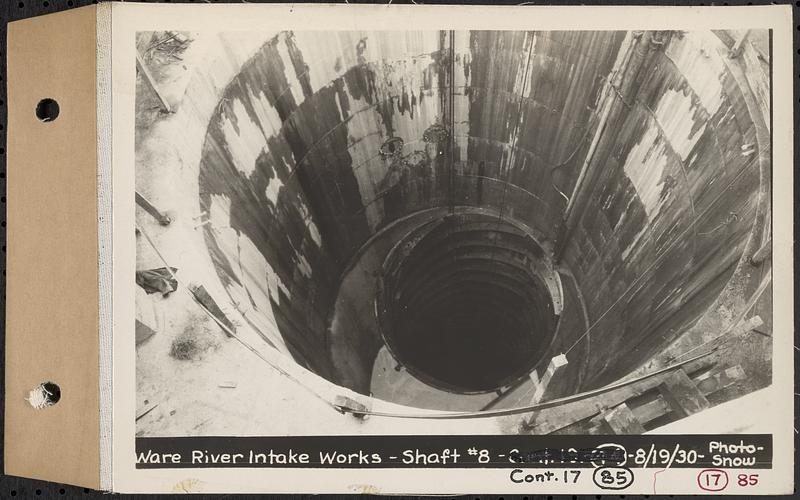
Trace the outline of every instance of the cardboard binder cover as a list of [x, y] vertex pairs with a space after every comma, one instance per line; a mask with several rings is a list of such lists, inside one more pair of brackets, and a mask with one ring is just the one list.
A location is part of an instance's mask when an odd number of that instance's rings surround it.
[[[9, 474], [100, 488], [99, 445], [99, 376], [96, 104], [96, 5], [8, 24], [8, 216], [5, 429], [5, 472]], [[45, 381], [59, 385], [61, 399], [51, 407], [35, 409], [28, 400], [29, 392]], [[37, 103], [47, 98], [57, 101], [60, 111], [55, 121], [43, 121], [36, 117]]]

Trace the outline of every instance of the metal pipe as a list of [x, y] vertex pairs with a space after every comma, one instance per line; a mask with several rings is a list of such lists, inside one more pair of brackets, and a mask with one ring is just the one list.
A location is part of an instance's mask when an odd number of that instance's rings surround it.
[[602, 108], [598, 125], [565, 210], [561, 229], [556, 246], [555, 262], [559, 262], [567, 243], [571, 236], [573, 225], [573, 213], [577, 201], [585, 189], [585, 181], [597, 147], [605, 131], [610, 114], [615, 102], [616, 91], [617, 87], [622, 80], [624, 74], [628, 68], [632, 56], [634, 41], [641, 39], [633, 32], [628, 32], [619, 52], [625, 51], [623, 57], [617, 60], [609, 76], [606, 80], [602, 100]]
[[158, 88], [152, 75], [146, 65], [141, 56], [137, 50], [136, 57], [136, 65], [137, 69], [143, 77], [145, 81], [160, 102], [162, 110], [168, 113], [173, 112], [165, 97], [161, 93]]
[[165, 226], [170, 224], [172, 222], [172, 218], [165, 213], [163, 213], [148, 200], [145, 198], [137, 191], [135, 194], [135, 199], [137, 204], [144, 210], [156, 219], [160, 224]]

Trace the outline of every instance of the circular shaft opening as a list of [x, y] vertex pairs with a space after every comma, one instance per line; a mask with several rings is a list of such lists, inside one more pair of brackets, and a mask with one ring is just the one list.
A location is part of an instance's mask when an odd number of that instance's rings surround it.
[[452, 392], [469, 394], [498, 390], [529, 374], [546, 352], [553, 337], [555, 322], [552, 301], [546, 288], [533, 270], [534, 261], [542, 254], [537, 244], [511, 225], [503, 222], [453, 218], [439, 225], [421, 237], [412, 235], [399, 247], [406, 250], [390, 254], [383, 278], [383, 292], [379, 298], [379, 317], [383, 335], [388, 347], [399, 363], [415, 376], [429, 385]]

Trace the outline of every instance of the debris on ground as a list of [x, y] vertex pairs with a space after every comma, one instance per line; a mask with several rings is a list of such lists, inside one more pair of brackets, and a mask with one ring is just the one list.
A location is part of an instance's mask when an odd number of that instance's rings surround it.
[[170, 268], [162, 267], [148, 270], [136, 271], [136, 283], [141, 287], [149, 294], [151, 294], [159, 292], [166, 296], [177, 289], [178, 282], [173, 276], [179, 269], [172, 267]]
[[170, 356], [175, 359], [185, 361], [202, 359], [206, 353], [214, 351], [220, 347], [220, 339], [218, 330], [209, 327], [210, 321], [208, 317], [203, 313], [193, 313], [182, 332], [176, 336], [171, 345], [170, 352]]

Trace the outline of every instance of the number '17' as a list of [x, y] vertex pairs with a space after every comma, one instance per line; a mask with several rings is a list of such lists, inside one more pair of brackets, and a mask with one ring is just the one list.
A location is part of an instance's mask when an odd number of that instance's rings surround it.
[[[723, 475], [720, 473], [707, 473], [709, 474], [705, 474], [706, 486], [719, 486], [720, 479]], [[712, 482], [712, 477], [713, 479], [713, 485]]]

